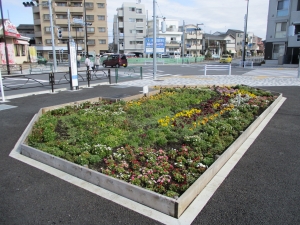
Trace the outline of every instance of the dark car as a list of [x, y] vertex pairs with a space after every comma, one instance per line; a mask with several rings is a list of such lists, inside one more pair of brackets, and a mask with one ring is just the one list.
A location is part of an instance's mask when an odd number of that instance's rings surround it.
[[119, 66], [127, 67], [128, 64], [127, 61], [126, 55], [120, 54], [112, 54], [114, 55], [110, 55], [106, 58], [108, 59], [103, 60], [102, 64], [104, 68], [105, 67], [109, 66], [112, 67], [121, 67]]

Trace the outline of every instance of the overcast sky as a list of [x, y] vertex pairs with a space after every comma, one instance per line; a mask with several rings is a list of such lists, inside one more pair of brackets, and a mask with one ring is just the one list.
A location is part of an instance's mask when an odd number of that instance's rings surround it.
[[[225, 32], [228, 29], [244, 30], [244, 18], [247, 8], [247, 0], [156, 0], [156, 14], [160, 17], [165, 17], [168, 19], [177, 19], [181, 25], [184, 19], [185, 24], [190, 24], [203, 23], [205, 26], [200, 26], [204, 31], [206, 33], [213, 33], [217, 31]], [[264, 40], [266, 36], [267, 18], [268, 12], [269, 0], [249, 0], [248, 27], [248, 32], [254, 32], [255, 35], [260, 37]], [[13, 24], [17, 26], [20, 24], [33, 24], [32, 10], [29, 8], [25, 8], [20, 0], [2, 0], [2, 3], [4, 18], [9, 18]], [[132, 2], [136, 4], [137, 0], [107, 0], [108, 26], [108, 30], [109, 40], [111, 40], [112, 32], [112, 27], [113, 17], [116, 13], [116, 8], [121, 7], [123, 2]], [[141, 4], [145, 5], [146, 10], [148, 10], [148, 18], [152, 20], [153, 10], [153, 0], [141, 0]]]

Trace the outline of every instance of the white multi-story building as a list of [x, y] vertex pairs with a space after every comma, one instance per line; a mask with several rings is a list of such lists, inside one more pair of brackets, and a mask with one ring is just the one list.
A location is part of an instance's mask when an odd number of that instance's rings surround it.
[[[167, 19], [165, 19], [166, 28], [166, 32], [162, 32], [162, 23], [163, 19], [162, 18], [158, 18], [156, 22], [157, 26], [157, 38], [165, 38], [166, 40], [166, 52], [180, 52], [181, 50], [180, 43], [181, 45], [182, 32], [179, 31], [179, 24], [177, 20]], [[148, 37], [153, 37], [153, 20], [152, 20], [148, 22]]]
[[299, 62], [298, 56], [300, 53], [299, 49], [300, 47], [300, 0], [269, 0], [269, 7], [268, 18], [267, 31], [265, 45], [265, 58], [266, 64], [298, 64]]
[[127, 53], [134, 53], [137, 55], [143, 54], [144, 50], [144, 39], [146, 36], [146, 27], [147, 29], [146, 23], [147, 23], [145, 6], [142, 4], [132, 3], [128, 3], [124, 2], [121, 8], [117, 8], [117, 15], [114, 16], [114, 20], [113, 33], [114, 37], [113, 40], [115, 48], [114, 47], [114, 52]]

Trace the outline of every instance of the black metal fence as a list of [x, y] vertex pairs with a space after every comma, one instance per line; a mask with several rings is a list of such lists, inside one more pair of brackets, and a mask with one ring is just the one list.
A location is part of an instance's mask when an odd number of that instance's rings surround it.
[[[11, 75], [2, 75], [3, 81], [3, 87], [4, 91], [18, 90], [34, 88], [41, 88], [51, 89], [52, 93], [59, 86], [67, 87], [71, 85], [69, 72], [52, 72], [48, 73], [25, 74]], [[101, 69], [97, 70], [82, 71], [78, 73], [78, 83], [82, 85], [87, 84], [88, 87], [90, 87], [91, 83], [97, 81], [103, 81], [107, 80], [111, 85], [111, 74], [110, 69]]]

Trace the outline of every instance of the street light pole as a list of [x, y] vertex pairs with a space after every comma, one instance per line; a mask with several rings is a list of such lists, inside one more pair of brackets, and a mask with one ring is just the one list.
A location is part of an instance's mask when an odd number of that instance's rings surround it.
[[6, 61], [7, 71], [9, 75], [10, 73], [9, 61], [8, 52], [6, 40], [5, 30], [4, 23], [3, 13], [2, 4], [2, 0], [0, 0], [1, 15], [2, 21], [2, 26], [3, 36], [5, 48], [5, 50]]
[[247, 12], [245, 16], [245, 20], [244, 33], [243, 49], [243, 53], [242, 60], [243, 68], [244, 66], [244, 64], [246, 52], [246, 44], [247, 32], [247, 28], [248, 12], [249, 0], [247, 0]]

